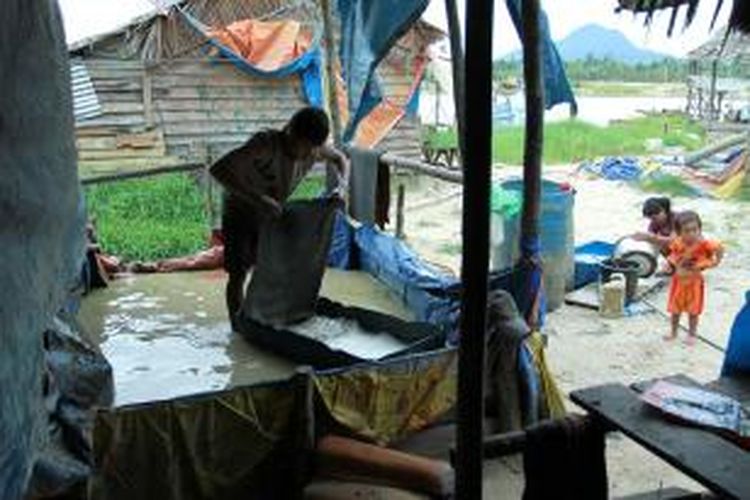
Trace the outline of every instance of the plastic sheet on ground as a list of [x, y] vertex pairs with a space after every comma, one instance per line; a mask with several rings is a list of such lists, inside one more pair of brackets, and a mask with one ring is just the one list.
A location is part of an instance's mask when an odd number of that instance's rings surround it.
[[639, 179], [643, 173], [644, 169], [639, 159], [632, 157], [606, 157], [595, 162], [585, 162], [578, 168], [581, 170], [607, 180], [614, 181], [618, 180], [625, 181], [634, 181]]

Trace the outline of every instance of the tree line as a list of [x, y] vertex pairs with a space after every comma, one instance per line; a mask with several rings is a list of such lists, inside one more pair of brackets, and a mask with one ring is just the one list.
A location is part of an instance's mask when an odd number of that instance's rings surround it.
[[[568, 77], [572, 82], [581, 81], [604, 81], [656, 83], [683, 82], [691, 72], [690, 64], [686, 59], [668, 58], [648, 63], [641, 63], [631, 64], [607, 58], [598, 58], [590, 56], [584, 59], [565, 62]], [[493, 62], [493, 71], [495, 80], [503, 80], [509, 78], [520, 78], [522, 74], [522, 61], [511, 59], [501, 59]], [[748, 66], [734, 61], [723, 61], [719, 64], [718, 71], [719, 77], [750, 78], [750, 72]], [[706, 62], [700, 69], [700, 73], [710, 75], [710, 67]]]

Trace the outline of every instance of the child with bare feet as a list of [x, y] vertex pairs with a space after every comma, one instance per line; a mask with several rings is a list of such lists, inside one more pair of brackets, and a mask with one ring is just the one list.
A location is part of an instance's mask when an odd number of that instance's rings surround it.
[[670, 335], [665, 336], [665, 340], [674, 340], [677, 336], [681, 317], [683, 313], [687, 313], [689, 320], [689, 334], [685, 342], [690, 346], [695, 343], [699, 318], [703, 311], [705, 299], [705, 283], [702, 271], [717, 266], [723, 258], [723, 249], [720, 243], [704, 238], [702, 232], [702, 223], [698, 214], [692, 211], [686, 211], [676, 215], [675, 220], [676, 237], [669, 246], [668, 262], [673, 272], [670, 286], [668, 304], [668, 311], [671, 315], [671, 331]]

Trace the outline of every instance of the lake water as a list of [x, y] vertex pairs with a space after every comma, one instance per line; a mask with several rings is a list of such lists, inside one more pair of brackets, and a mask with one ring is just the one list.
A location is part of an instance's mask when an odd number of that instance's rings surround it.
[[[578, 119], [584, 121], [605, 127], [611, 120], [621, 120], [635, 118], [642, 115], [642, 112], [678, 111], [685, 108], [686, 99], [682, 97], [606, 97], [584, 96], [578, 98]], [[496, 125], [521, 125], [524, 120], [524, 102], [522, 94], [518, 94], [509, 98], [495, 106], [494, 112]], [[545, 117], [546, 122], [564, 121], [570, 117], [570, 106], [566, 104], [561, 104], [546, 112]]]
[[[579, 106], [578, 119], [605, 127], [612, 120], [620, 120], [638, 117], [642, 111], [659, 111], [666, 110], [675, 111], [684, 109], [686, 104], [686, 98], [682, 96], [666, 97], [662, 96], [612, 97], [579, 96], [577, 100]], [[438, 107], [435, 106], [434, 97], [428, 94], [423, 94], [420, 100], [420, 114], [424, 124], [435, 123], [436, 112], [439, 112], [440, 123], [448, 124], [453, 123], [454, 116], [451, 102], [443, 96]], [[508, 124], [519, 125], [523, 123], [524, 97], [520, 93], [509, 98], [507, 102], [501, 102], [496, 105], [494, 111], [496, 123], [501, 122]], [[557, 106], [546, 112], [545, 121], [560, 121], [569, 118], [569, 106], [565, 104]], [[508, 108], [513, 115], [509, 122], [506, 118]]]

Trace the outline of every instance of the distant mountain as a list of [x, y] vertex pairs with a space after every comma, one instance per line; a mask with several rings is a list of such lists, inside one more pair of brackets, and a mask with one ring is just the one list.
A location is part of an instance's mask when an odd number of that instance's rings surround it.
[[[624, 35], [620, 31], [610, 29], [594, 24], [588, 24], [574, 31], [562, 40], [556, 42], [559, 53], [564, 61], [583, 60], [590, 56], [596, 58], [606, 58], [630, 64], [647, 63], [661, 60], [670, 56], [660, 53], [640, 48], [636, 46]], [[520, 59], [522, 52], [518, 51], [509, 55], [513, 59]]]

